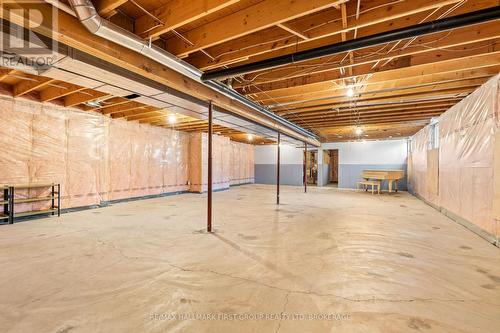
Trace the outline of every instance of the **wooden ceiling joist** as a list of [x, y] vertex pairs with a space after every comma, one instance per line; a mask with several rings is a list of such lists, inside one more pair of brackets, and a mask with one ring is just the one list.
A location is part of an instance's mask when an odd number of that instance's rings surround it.
[[184, 57], [194, 52], [261, 30], [265, 29], [290, 20], [322, 10], [346, 1], [344, 0], [314, 0], [302, 1], [280, 0], [264, 0], [251, 6], [203, 25], [184, 33], [184, 37], [192, 43], [191, 45], [180, 39], [171, 38], [167, 44], [167, 50], [180, 57]]
[[[406, 77], [430, 74], [433, 73], [443, 73], [478, 68], [496, 66], [500, 65], [500, 59], [498, 51], [485, 53], [476, 52], [477, 54], [473, 56], [474, 50], [469, 54], [459, 58], [453, 58], [442, 61], [438, 53], [433, 54], [437, 57], [427, 57], [428, 62], [416, 65], [406, 64], [402, 61], [394, 64], [389, 68], [383, 71], [376, 72], [378, 78], [385, 81], [394, 80]], [[256, 85], [248, 88], [246, 93], [255, 93], [274, 90], [291, 88], [299, 86], [306, 86], [340, 79], [341, 77], [338, 71], [330, 71], [297, 78], [283, 80], [260, 85]], [[347, 76], [342, 78], [346, 79], [352, 79], [356, 77], [368, 75], [373, 73], [372, 66], [368, 63], [367, 65], [357, 66], [353, 68], [353, 76]], [[495, 50], [500, 49], [500, 45], [495, 45]]]
[[[404, 58], [407, 63], [417, 64], [425, 62], [425, 58], [440, 57], [440, 59], [445, 60], [444, 55], [448, 59], [461, 57], [461, 55], [468, 56], [468, 48], [464, 46], [470, 44], [470, 49], [484, 53], [489, 52], [491, 46], [499, 42], [500, 36], [500, 30], [497, 22], [489, 22], [477, 26], [481, 33], [469, 28], [457, 29], [450, 34], [444, 33], [437, 35], [426, 36], [415, 41], [415, 45], [407, 48], [400, 48], [393, 51], [380, 54], [380, 46], [363, 50], [357, 59], [351, 63], [340, 63], [345, 58], [345, 54], [340, 54], [335, 57], [332, 56], [311, 61], [298, 65], [287, 66], [264, 73], [260, 72], [252, 75], [247, 75], [245, 79], [255, 84], [277, 81], [283, 78], [290, 78], [330, 71], [342, 68], [367, 64], [372, 64], [372, 67], [377, 70], [383, 70], [379, 64], [392, 60]], [[233, 87], [238, 88], [245, 86], [244, 82], [243, 84], [237, 84]], [[423, 55], [420, 57], [407, 57], [416, 55]]]
[[368, 91], [351, 99], [346, 97], [345, 95], [339, 95], [317, 101], [308, 101], [296, 104], [292, 106], [284, 107], [273, 109], [273, 111], [291, 111], [318, 106], [323, 107], [329, 105], [334, 105], [337, 103], [349, 103], [354, 106], [358, 103], [368, 101], [383, 100], [386, 98], [394, 99], [395, 98], [407, 98], [425, 95], [426, 96], [435, 96], [435, 93], [443, 94], [447, 94], [467, 92], [483, 84], [488, 78], [479, 78], [470, 80], [449, 83], [427, 87], [428, 86], [401, 90], [396, 89], [388, 91]]
[[[298, 40], [294, 37], [287, 38], [280, 29], [268, 31], [263, 40], [263, 34], [257, 33], [233, 40], [227, 43], [218, 45], [207, 49], [210, 54], [214, 56], [215, 60], [195, 54], [186, 59], [192, 64], [204, 70], [217, 68], [225, 65], [249, 63], [269, 58], [306, 50], [326, 45], [330, 45], [341, 41], [341, 32], [350, 33], [355, 30], [358, 38], [386, 31], [409, 26], [420, 23], [425, 19], [431, 20], [430, 11], [437, 10], [448, 5], [457, 3], [460, 1], [441, 1], [413, 0], [409, 2], [396, 3], [383, 0], [377, 1], [361, 1], [361, 12], [366, 12], [357, 20], [351, 20], [347, 28], [343, 28], [339, 12], [335, 13], [328, 11], [321, 12], [316, 15], [310, 15], [293, 22], [288, 22], [288, 25], [297, 31], [306, 31], [309, 40]], [[452, 13], [459, 14], [482, 9], [497, 5], [495, 0], [484, 0], [480, 1], [466, 2]], [[356, 7], [347, 2], [347, 13], [349, 17], [355, 16]], [[336, 13], [338, 20], [331, 20]]]
[[27, 79], [23, 79], [13, 87], [13, 96], [16, 97], [23, 95], [42, 87], [50, 83], [55, 81], [54, 79], [50, 78], [30, 76], [25, 78]]
[[96, 0], [95, 5], [96, 9], [100, 16], [105, 17], [103, 18], [108, 18], [114, 14], [116, 9], [127, 2], [129, 0]]
[[94, 91], [90, 89], [85, 89], [71, 94], [64, 97], [64, 106], [67, 107], [71, 107], [80, 104], [101, 99], [106, 97], [110, 95], [107, 94], [102, 92]]
[[[206, 0], [202, 1], [198, 0], [171, 0], [151, 12], [151, 16], [146, 14], [138, 18], [135, 22], [135, 31], [140, 35], [150, 38], [156, 38], [165, 33], [189, 23], [234, 4], [241, 0]], [[160, 20], [164, 24], [158, 24]], [[157, 20], [153, 19], [155, 16]]]
[[44, 89], [40, 92], [40, 102], [47, 102], [55, 100], [66, 96], [85, 89], [87, 88], [64, 82], [59, 82], [54, 86], [49, 86]]

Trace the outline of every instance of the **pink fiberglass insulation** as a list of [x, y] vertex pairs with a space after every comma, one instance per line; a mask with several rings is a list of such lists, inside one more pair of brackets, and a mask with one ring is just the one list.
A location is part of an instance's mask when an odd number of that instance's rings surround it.
[[177, 181], [176, 172], [177, 174], [175, 161], [177, 153], [177, 150], [175, 136], [175, 131], [167, 130], [164, 137], [164, 149], [165, 153], [164, 160], [164, 171], [163, 175], [164, 181], [164, 192], [168, 193], [175, 192]]
[[[98, 205], [102, 202], [158, 194], [190, 190], [198, 192], [207, 190], [207, 133], [187, 133], [119, 119], [111, 119], [100, 114], [22, 100], [2, 97], [0, 101], [0, 145], [3, 157], [0, 161], [0, 184], [52, 182], [61, 184], [62, 208]], [[227, 189], [230, 184], [253, 182], [253, 146], [230, 141], [226, 136], [213, 135], [213, 190]], [[15, 197], [39, 196], [49, 194], [48, 188], [28, 191], [19, 191]], [[16, 205], [16, 211], [46, 208], [49, 202]]]
[[499, 86], [500, 76], [496, 76], [487, 82], [470, 95], [444, 113], [439, 118], [439, 168], [438, 172], [439, 182], [437, 195], [429, 192], [427, 184], [429, 180], [427, 165], [430, 135], [430, 126], [425, 127], [412, 137], [410, 158], [411, 162], [409, 179], [412, 190], [429, 201], [457, 215], [498, 238], [499, 234], [498, 222], [492, 214], [494, 185], [493, 178], [499, 176], [500, 170], [494, 170], [494, 148], [500, 143], [494, 141], [499, 131], [498, 107], [499, 99]]
[[163, 192], [163, 159], [164, 143], [162, 137], [166, 130], [159, 127], [149, 126], [149, 134], [150, 154], [148, 158], [148, 165], [147, 169], [149, 170], [148, 177], [148, 186], [150, 195], [154, 195], [159, 194]]
[[173, 131], [175, 140], [176, 150], [175, 160], [176, 182], [174, 188], [175, 191], [184, 191], [188, 190], [189, 170], [188, 171], [189, 144], [190, 136], [186, 133], [177, 131]]
[[131, 138], [130, 140], [131, 146], [130, 175], [130, 186], [129, 193], [130, 197], [139, 197], [149, 195], [148, 182], [149, 184], [149, 157], [151, 153], [149, 141], [149, 125], [135, 124], [132, 123], [133, 126], [129, 126]]
[[[30, 166], [30, 182], [39, 183], [58, 183], [62, 184], [61, 193], [68, 193], [67, 184], [66, 180], [68, 159], [67, 152], [68, 140], [66, 128], [68, 114], [59, 110], [55, 110], [48, 106], [35, 104], [40, 108], [35, 109], [29, 108], [33, 111], [32, 132], [32, 140]], [[30, 190], [30, 196], [35, 197], [50, 196], [51, 188], [37, 188]], [[50, 206], [50, 201], [33, 202], [31, 209], [36, 210], [48, 209]], [[69, 203], [69, 197], [65, 195], [61, 197], [62, 205], [67, 206]]]
[[102, 162], [104, 158], [103, 151], [107, 143], [104, 139], [104, 125], [102, 117], [91, 113], [67, 111], [67, 117], [66, 138], [67, 142], [66, 153], [67, 169], [65, 181], [60, 182], [61, 184], [63, 196], [69, 200], [65, 203], [63, 202], [62, 207], [77, 207], [94, 205], [98, 205], [101, 201], [100, 191], [101, 187], [101, 178]]
[[117, 200], [131, 197], [130, 192], [131, 163], [132, 151], [130, 126], [128, 126], [133, 124], [124, 120], [115, 120], [110, 123], [109, 130], [109, 139], [108, 139], [110, 179], [109, 188], [109, 200]]
[[[0, 157], [0, 184], [25, 183], [30, 181], [31, 160], [32, 156], [32, 134], [33, 112], [31, 108], [27, 107], [27, 104], [15, 102], [11, 99], [6, 99], [0, 98]], [[22, 211], [31, 210], [31, 204], [24, 204], [20, 205], [16, 205], [16, 211]], [[22, 198], [26, 198], [29, 194], [27, 190], [16, 191], [16, 197]]]
[[190, 182], [189, 191], [194, 192], [202, 192], [202, 182], [203, 160], [204, 156], [202, 153], [202, 144], [201, 133], [189, 133], [190, 140], [189, 157], [189, 180]]
[[[253, 171], [254, 165], [253, 155], [254, 146], [250, 145], [231, 141], [226, 137], [214, 134], [212, 144], [213, 142], [213, 189], [216, 190], [226, 189], [233, 185], [253, 182]], [[190, 138], [189, 169], [189, 179], [191, 183], [189, 190], [193, 192], [203, 192], [207, 190], [208, 174], [208, 137], [206, 133], [191, 133]]]

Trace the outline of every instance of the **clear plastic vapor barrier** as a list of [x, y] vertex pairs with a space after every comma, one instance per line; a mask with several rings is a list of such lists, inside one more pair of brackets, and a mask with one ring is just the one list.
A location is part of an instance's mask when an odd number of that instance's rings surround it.
[[[202, 185], [206, 186], [207, 136], [201, 133], [189, 133], [118, 119], [111, 119], [100, 114], [70, 109], [18, 99], [0, 96], [0, 184], [19, 183], [55, 182], [61, 184], [62, 208], [98, 205], [102, 202], [165, 193], [184, 191], [202, 191]], [[230, 184], [248, 183], [253, 182], [253, 146], [232, 142], [226, 137], [214, 135], [214, 189], [228, 188]], [[32, 189], [18, 192], [16, 197], [25, 197], [39, 195], [47, 189]], [[19, 211], [43, 208], [46, 203], [29, 203], [15, 207]]]
[[413, 136], [410, 143], [409, 170], [409, 178], [410, 188], [416, 193], [428, 201], [451, 212], [472, 223], [498, 239], [500, 235], [500, 202], [495, 184], [499, 184], [500, 170], [499, 156], [494, 151], [500, 152], [499, 117], [498, 118], [500, 95], [499, 87], [500, 77], [497, 75], [460, 102], [441, 115], [438, 120], [439, 132], [438, 148], [433, 147], [431, 140], [432, 125], [427, 126]]

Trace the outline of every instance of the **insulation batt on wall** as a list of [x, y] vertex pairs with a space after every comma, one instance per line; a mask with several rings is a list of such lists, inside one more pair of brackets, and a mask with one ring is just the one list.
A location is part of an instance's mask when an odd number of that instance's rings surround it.
[[494, 200], [494, 182], [500, 175], [500, 169], [494, 167], [494, 151], [498, 149], [499, 117], [498, 117], [500, 97], [499, 86], [500, 78], [498, 74], [459, 103], [448, 110], [439, 117], [439, 151], [429, 149], [430, 127], [427, 126], [413, 136], [411, 142], [409, 182], [412, 191], [433, 204], [455, 214], [485, 231], [498, 241], [500, 234], [500, 219], [495, 208], [500, 202]]
[[[87, 112], [24, 100], [0, 96], [0, 184], [17, 183], [55, 182], [61, 184], [62, 208], [68, 208], [97, 205], [107, 201], [185, 191], [201, 191], [194, 184], [202, 184], [201, 174], [206, 178], [206, 134], [196, 133], [191, 134], [170, 129], [118, 119], [111, 119], [98, 113]], [[223, 136], [214, 136], [214, 189], [228, 188], [230, 184], [253, 183], [253, 146], [234, 142]], [[16, 206], [18, 212], [34, 209], [42, 209], [48, 203], [33, 203]], [[42, 194], [46, 189], [31, 189], [31, 193], [19, 191], [15, 197], [25, 197]], [[239, 155], [233, 161], [233, 154]], [[195, 171], [201, 166], [199, 174]]]

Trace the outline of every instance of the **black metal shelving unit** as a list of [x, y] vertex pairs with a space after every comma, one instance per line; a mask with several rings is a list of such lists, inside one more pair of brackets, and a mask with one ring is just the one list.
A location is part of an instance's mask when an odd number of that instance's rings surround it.
[[[0, 214], [0, 220], [8, 220], [8, 224], [13, 224], [15, 219], [19, 217], [23, 217], [46, 214], [56, 215], [60, 216], [61, 198], [60, 184], [52, 183], [30, 183], [26, 184], [11, 184], [1, 185], [3, 192], [3, 199], [0, 203], [3, 204], [3, 214]], [[42, 201], [50, 201], [51, 205], [50, 209], [27, 211], [25, 212], [15, 213], [15, 204], [39, 202]], [[49, 196], [22, 198], [15, 198], [16, 190], [26, 190], [37, 188], [45, 188], [43, 187], [51, 189]]]

